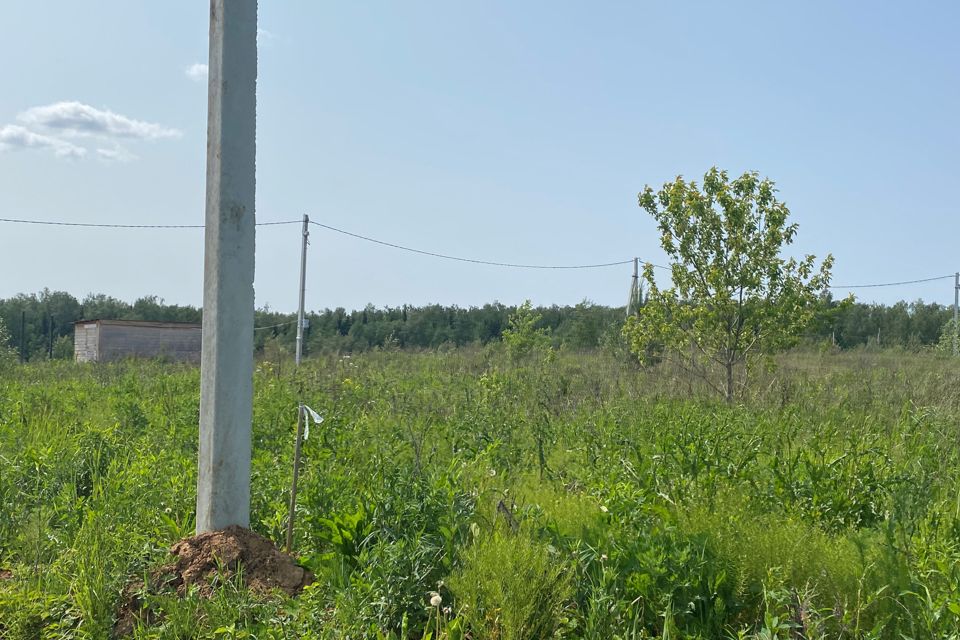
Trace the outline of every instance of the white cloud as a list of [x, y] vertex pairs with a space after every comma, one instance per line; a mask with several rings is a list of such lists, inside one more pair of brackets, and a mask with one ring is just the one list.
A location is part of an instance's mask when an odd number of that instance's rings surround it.
[[137, 156], [133, 154], [123, 147], [117, 146], [111, 149], [105, 148], [98, 148], [96, 151], [99, 158], [106, 162], [126, 163], [137, 159]]
[[58, 157], [75, 159], [87, 156], [87, 150], [64, 140], [36, 133], [17, 125], [2, 125], [0, 129], [0, 151], [24, 149], [49, 149]]
[[18, 119], [25, 124], [49, 131], [54, 131], [66, 136], [96, 136], [108, 138], [118, 138], [152, 140], [178, 137], [182, 135], [180, 131], [157, 124], [133, 119], [107, 110], [103, 110], [75, 101], [67, 101], [31, 108], [19, 114]]
[[265, 44], [275, 39], [276, 35], [272, 32], [266, 29], [258, 27], [257, 30], [257, 39], [259, 43]]
[[185, 73], [188, 78], [196, 82], [202, 82], [206, 80], [208, 76], [208, 65], [203, 63], [194, 63], [185, 69]]

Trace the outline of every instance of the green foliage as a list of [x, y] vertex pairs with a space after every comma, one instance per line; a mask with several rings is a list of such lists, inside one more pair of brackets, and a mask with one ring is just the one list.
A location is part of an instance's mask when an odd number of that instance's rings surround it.
[[[437, 349], [499, 342], [516, 308], [495, 303], [468, 308], [438, 306], [379, 308], [369, 305], [362, 310], [328, 309], [305, 314], [310, 323], [305, 335], [305, 354], [312, 355], [331, 353], [355, 353], [379, 349]], [[132, 320], [198, 322], [201, 316], [198, 308], [166, 303], [155, 296], [144, 296], [131, 304], [102, 294], [92, 294], [79, 301], [68, 293], [45, 290], [37, 294], [22, 294], [0, 301], [0, 318], [9, 329], [3, 343], [15, 351], [20, 347], [20, 318], [23, 311], [25, 320], [23, 341], [26, 360], [45, 360], [49, 345], [49, 330], [54, 331], [53, 359], [68, 360], [73, 358], [73, 322], [82, 318], [107, 318]], [[810, 342], [828, 342], [844, 349], [876, 344], [879, 332], [883, 346], [904, 347], [913, 350], [938, 344], [944, 324], [951, 318], [952, 309], [935, 303], [899, 303], [889, 306], [836, 301], [825, 295], [819, 302], [816, 317], [803, 337]], [[547, 331], [552, 345], [574, 350], [603, 348], [623, 360], [629, 359], [627, 341], [621, 331], [625, 310], [584, 301], [572, 307], [549, 306], [530, 310], [541, 317], [537, 327]], [[270, 328], [256, 331], [254, 337], [257, 354], [283, 367], [293, 359], [296, 329], [296, 313], [282, 313], [266, 308], [256, 311], [255, 326]]]
[[935, 347], [936, 351], [946, 354], [953, 354], [956, 349], [960, 349], [960, 328], [952, 318], [944, 326], [941, 332], [939, 340]]
[[661, 245], [670, 259], [672, 287], [664, 290], [657, 286], [651, 265], [645, 265], [643, 276], [650, 290], [646, 302], [624, 327], [639, 357], [649, 361], [654, 352], [667, 354], [700, 376], [732, 402], [736, 393], [735, 369], [748, 366], [758, 354], [771, 353], [793, 343], [813, 317], [819, 295], [828, 286], [833, 258], [828, 255], [817, 272], [813, 255], [798, 260], [781, 256], [782, 250], [793, 242], [798, 225], [786, 223], [790, 212], [776, 197], [774, 183], [750, 172], [730, 181], [726, 172], [713, 168], [704, 176], [703, 187], [679, 177], [656, 192], [648, 185], [639, 197], [639, 204], [656, 220], [661, 234]]
[[557, 638], [568, 624], [571, 602], [570, 570], [557, 556], [557, 551], [533, 540], [521, 533], [513, 534], [500, 529], [480, 539], [467, 549], [460, 569], [450, 577], [449, 583], [456, 600], [458, 611], [468, 629], [478, 638], [501, 638], [505, 640], [524, 640], [530, 638]]
[[16, 352], [12, 348], [8, 347], [10, 340], [10, 336], [6, 326], [2, 317], [0, 317], [0, 369], [2, 369], [9, 366], [16, 361], [17, 357]]
[[532, 354], [549, 346], [549, 338], [546, 329], [538, 326], [542, 319], [541, 315], [533, 310], [531, 301], [527, 300], [517, 308], [516, 312], [509, 317], [508, 326], [503, 332], [503, 340], [511, 357], [515, 360], [521, 360]]
[[554, 357], [516, 363], [504, 349], [472, 349], [439, 353], [383, 352], [308, 359], [297, 373], [264, 361], [255, 372], [252, 522], [256, 531], [282, 541], [299, 385], [307, 403], [326, 418], [304, 444], [295, 551], [317, 581], [296, 598], [250, 594], [238, 579], [218, 581], [211, 597], [137, 585], [167, 561], [168, 546], [194, 529], [199, 372], [193, 367], [130, 362], [93, 367], [42, 361], [0, 371], [0, 638], [97, 638], [109, 636], [122, 603], [134, 589], [154, 614], [132, 632], [137, 638], [376, 638], [403, 640], [561, 636], [594, 640], [654, 638], [831, 638], [865, 640], [955, 637], [960, 626], [960, 446], [953, 434], [960, 415], [959, 373], [952, 359], [900, 352], [794, 352], [777, 356], [777, 368], [757, 372], [757, 384], [739, 405], [730, 406], [678, 369], [639, 370], [604, 353], [556, 351]]

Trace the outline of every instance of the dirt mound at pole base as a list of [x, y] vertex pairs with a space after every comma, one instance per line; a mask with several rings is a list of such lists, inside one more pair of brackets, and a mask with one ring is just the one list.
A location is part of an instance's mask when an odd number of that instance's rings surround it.
[[[151, 574], [146, 585], [138, 578], [125, 585], [113, 630], [113, 638], [124, 638], [132, 635], [138, 622], [152, 624], [157, 621], [157, 615], [147, 607], [144, 597], [147, 593], [157, 594], [173, 591], [182, 597], [193, 585], [202, 597], [212, 595], [216, 586], [239, 575], [244, 586], [254, 593], [265, 594], [278, 590], [292, 597], [313, 581], [313, 574], [295, 563], [291, 557], [279, 551], [270, 540], [240, 526], [232, 526], [221, 530], [208, 532], [179, 541], [171, 547], [170, 552], [177, 559], [174, 563], [166, 565]], [[0, 579], [5, 579], [5, 572], [0, 569]]]
[[279, 590], [291, 596], [295, 595], [314, 580], [312, 573], [297, 565], [291, 557], [279, 551], [271, 541], [247, 529], [237, 526], [232, 526], [221, 530], [207, 532], [179, 541], [171, 547], [170, 553], [177, 558], [176, 562], [163, 568], [160, 573], [166, 586], [176, 588], [179, 593], [184, 593], [190, 585], [196, 585], [202, 594], [211, 593], [215, 578], [228, 579], [240, 574], [245, 585], [253, 592], [262, 593]]

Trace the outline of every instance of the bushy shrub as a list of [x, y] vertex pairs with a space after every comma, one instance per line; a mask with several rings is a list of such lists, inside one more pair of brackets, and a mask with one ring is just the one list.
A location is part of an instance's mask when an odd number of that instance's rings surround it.
[[508, 352], [514, 360], [521, 360], [538, 350], [548, 348], [550, 341], [546, 329], [537, 327], [541, 320], [541, 315], [533, 310], [531, 301], [527, 300], [517, 308], [516, 312], [509, 317], [508, 326], [502, 333], [502, 338]]

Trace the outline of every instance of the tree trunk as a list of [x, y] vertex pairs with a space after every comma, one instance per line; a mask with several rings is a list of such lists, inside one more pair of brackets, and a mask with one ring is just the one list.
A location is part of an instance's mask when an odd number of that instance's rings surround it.
[[728, 404], [732, 404], [734, 399], [734, 381], [733, 372], [734, 364], [730, 362], [725, 363], [726, 373], [726, 400]]

